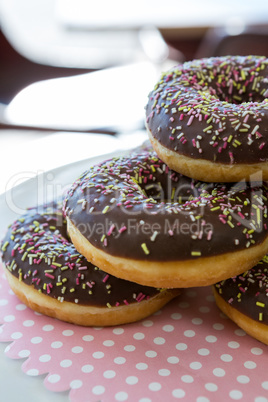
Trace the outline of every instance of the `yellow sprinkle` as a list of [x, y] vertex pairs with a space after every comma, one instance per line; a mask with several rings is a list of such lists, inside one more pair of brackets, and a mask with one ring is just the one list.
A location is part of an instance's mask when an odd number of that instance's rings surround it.
[[196, 256], [201, 256], [201, 252], [199, 251], [192, 251], [191, 254], [193, 256], [198, 257]]
[[256, 305], [263, 308], [265, 307], [265, 304], [261, 302], [256, 302]]
[[141, 246], [143, 250], [146, 255], [150, 254], [150, 253], [147, 247], [146, 243], [142, 243]]

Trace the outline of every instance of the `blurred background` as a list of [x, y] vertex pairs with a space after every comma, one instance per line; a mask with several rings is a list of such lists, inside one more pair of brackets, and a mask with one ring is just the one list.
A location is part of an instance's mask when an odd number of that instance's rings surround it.
[[[169, 0], [138, 0], [131, 2], [120, 0], [0, 0], [0, 143], [1, 163], [6, 165], [12, 149], [13, 161], [20, 161], [20, 165], [12, 162], [12, 174], [19, 169], [31, 168], [48, 169], [78, 159], [69, 152], [74, 145], [74, 134], [82, 158], [126, 146], [137, 145], [144, 137], [144, 107], [148, 93], [161, 71], [181, 62], [195, 58], [232, 54], [256, 54], [268, 56], [268, 2], [264, 0], [226, 0], [220, 3], [212, 0], [193, 1]], [[41, 146], [53, 153], [49, 164], [47, 158], [41, 163], [42, 155], [34, 159], [32, 149], [38, 149], [37, 139], [43, 141]], [[59, 156], [59, 148], [63, 142], [65, 146], [65, 158]], [[102, 133], [101, 140], [96, 134]], [[126, 138], [129, 133], [136, 134]], [[80, 133], [91, 133], [86, 136]]]

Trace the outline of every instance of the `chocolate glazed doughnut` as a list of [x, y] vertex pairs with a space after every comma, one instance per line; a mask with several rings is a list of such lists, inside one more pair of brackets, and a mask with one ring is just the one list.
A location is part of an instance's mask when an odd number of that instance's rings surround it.
[[53, 203], [46, 206], [39, 206], [28, 211], [11, 225], [2, 243], [2, 256], [8, 281], [15, 294], [28, 306], [34, 310], [49, 316], [65, 321], [85, 326], [94, 325], [101, 326], [121, 324], [136, 321], [145, 317], [156, 311], [179, 293], [179, 289], [168, 290], [142, 286], [116, 278], [102, 271], [90, 263], [81, 255], [77, 251], [67, 238], [66, 223], [62, 215], [62, 203]]
[[229, 182], [249, 179], [251, 175], [260, 172], [264, 180], [268, 180], [268, 58], [259, 56], [227, 56], [221, 57], [202, 59], [184, 63], [164, 73], [150, 94], [146, 108], [146, 124], [151, 142], [156, 152], [169, 167], [181, 173], [199, 180], [210, 181], [224, 181]]
[[205, 286], [238, 274], [254, 266], [266, 252], [268, 247], [267, 216], [267, 185], [258, 186], [258, 183], [206, 183], [197, 181], [170, 170], [154, 152], [144, 152], [126, 157], [114, 158], [92, 167], [78, 178], [71, 187], [64, 202], [64, 212], [67, 217], [67, 223], [70, 236], [76, 248], [89, 260], [105, 271], [119, 277], [145, 285], [170, 288], [177, 287]]
[[239, 276], [234, 277], [218, 283], [213, 287], [215, 299], [218, 306], [223, 312], [247, 333], [260, 341], [268, 345], [268, 260], [268, 255], [266, 255], [255, 267]]

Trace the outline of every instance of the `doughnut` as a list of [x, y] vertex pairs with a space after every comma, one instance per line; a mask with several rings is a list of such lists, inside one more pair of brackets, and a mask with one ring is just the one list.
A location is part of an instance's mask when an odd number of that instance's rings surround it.
[[267, 213], [267, 185], [258, 183], [208, 183], [197, 181], [172, 170], [153, 152], [142, 152], [110, 159], [91, 167], [79, 176], [70, 187], [63, 204], [63, 210], [67, 220], [68, 231], [74, 245], [81, 254], [104, 271], [121, 278], [149, 286], [169, 288], [179, 288], [210, 285], [245, 271], [255, 265], [268, 250]]
[[226, 315], [248, 334], [260, 341], [268, 345], [268, 253], [252, 269], [247, 271], [241, 275], [225, 280], [214, 285], [213, 288], [216, 303], [222, 312]]
[[211, 182], [217, 181], [232, 182], [243, 180], [250, 180], [252, 175], [256, 175], [268, 181], [268, 59], [261, 56], [223, 56], [190, 61], [177, 66], [162, 74], [154, 89], [149, 94], [146, 108], [146, 127], [153, 147], [161, 159], [171, 168], [185, 175], [199, 180]]
[[12, 290], [28, 307], [42, 314], [75, 324], [86, 326], [108, 326], [133, 322], [141, 319], [157, 311], [179, 293], [178, 289], [168, 290], [142, 286], [131, 282], [116, 278], [102, 271], [90, 263], [81, 255], [77, 251], [68, 238], [66, 228], [66, 222], [62, 214], [62, 201], [47, 204], [30, 209], [10, 226], [2, 243], [1, 251], [5, 269], [6, 276]]

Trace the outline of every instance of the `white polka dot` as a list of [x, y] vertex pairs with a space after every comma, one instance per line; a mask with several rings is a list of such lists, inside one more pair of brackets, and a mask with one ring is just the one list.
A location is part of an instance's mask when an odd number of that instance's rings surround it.
[[35, 369], [31, 369], [27, 371], [26, 374], [30, 376], [38, 376], [39, 374], [39, 370]]
[[185, 394], [185, 391], [181, 389], [176, 389], [172, 391], [172, 393], [173, 397], [178, 398], [184, 398]]
[[192, 383], [194, 380], [192, 376], [188, 375], [183, 375], [181, 378], [181, 380], [185, 383]]
[[187, 291], [186, 294], [187, 296], [191, 298], [195, 298], [197, 296], [197, 292], [194, 290], [191, 289]]
[[209, 336], [205, 336], [207, 337], [205, 338], [208, 343], [213, 343], [217, 342], [217, 337], [216, 336], [208, 335]]
[[157, 352], [150, 350], [148, 351], [146, 351], [145, 354], [147, 357], [152, 358], [156, 357], [157, 356]]
[[11, 345], [10, 345], [6, 346], [6, 347], [4, 351], [6, 353], [8, 353], [11, 348]]
[[199, 309], [200, 312], [203, 313], [209, 313], [210, 312], [210, 308], [205, 306], [201, 306]]
[[159, 391], [161, 388], [161, 384], [157, 382], [153, 382], [149, 384], [148, 388], [152, 391]]
[[36, 344], [38, 344], [42, 342], [43, 340], [43, 338], [41, 337], [34, 337], [31, 339], [31, 343]]
[[166, 332], [170, 332], [174, 331], [174, 326], [172, 325], [167, 325], [163, 326], [162, 330]]
[[261, 385], [263, 389], [268, 390], [268, 381], [263, 381], [265, 382], [261, 382], [263, 383]]
[[189, 308], [190, 304], [187, 302], [181, 302], [178, 304], [180, 308], [184, 309]]
[[125, 363], [126, 361], [127, 360], [123, 357], [117, 357], [114, 359], [114, 363], [119, 364], [120, 365]]
[[171, 356], [167, 358], [168, 363], [173, 364], [178, 364], [179, 362], [179, 358], [176, 356]]
[[197, 317], [198, 318], [193, 318], [192, 321], [193, 324], [196, 325], [200, 325], [204, 322], [203, 321], [202, 319]]
[[70, 388], [73, 389], [78, 389], [82, 387], [83, 383], [81, 380], [74, 380], [70, 382]]
[[20, 332], [15, 332], [11, 334], [11, 338], [14, 340], [15, 340], [19, 339], [23, 337], [23, 334]]
[[144, 320], [142, 323], [143, 326], [148, 327], [149, 327], [153, 326], [153, 321], [149, 320]]
[[49, 362], [51, 359], [51, 355], [47, 354], [43, 354], [45, 355], [41, 355], [39, 358], [39, 361], [43, 363]]
[[258, 396], [260, 397], [256, 397], [254, 401], [255, 402], [267, 402], [268, 400], [266, 397]]
[[58, 349], [62, 347], [63, 345], [64, 344], [60, 341], [54, 341], [53, 343], [52, 341], [51, 347], [54, 349]]
[[6, 299], [1, 299], [0, 302], [0, 306], [6, 306], [8, 304], [8, 300]]
[[[104, 357], [104, 353], [100, 351], [97, 351], [92, 354], [93, 358], [98, 359], [100, 359]], [[79, 351], [78, 353], [80, 353]]]
[[60, 363], [60, 366], [64, 368], [67, 368], [72, 366], [72, 361], [68, 359], [64, 359], [66, 360], [62, 360]]
[[113, 329], [113, 333], [117, 335], [120, 335], [124, 333], [124, 329], [119, 327], [120, 328], [115, 328]]
[[244, 363], [244, 367], [248, 369], [255, 369], [257, 365], [256, 364], [255, 362], [251, 361], [247, 361]]
[[226, 362], [230, 362], [234, 359], [233, 358], [231, 355], [227, 354], [222, 354], [220, 358], [221, 358], [222, 361]]
[[166, 342], [164, 338], [162, 337], [155, 337], [157, 338], [153, 338], [155, 339], [153, 340], [155, 344], [160, 345], [162, 345]]
[[234, 390], [230, 391], [229, 395], [231, 399], [236, 400], [238, 400], [242, 398], [243, 396], [242, 392], [238, 390]]
[[251, 349], [251, 353], [255, 355], [262, 355], [263, 353], [263, 349], [256, 347], [255, 347]]
[[146, 370], [148, 367], [149, 366], [145, 363], [144, 363], [140, 362], [142, 363], [137, 363], [136, 366], [137, 369], [140, 370]]
[[96, 385], [98, 386], [94, 386], [92, 390], [93, 394], [98, 395], [100, 395], [104, 393], [105, 391], [105, 387], [100, 385]]
[[211, 401], [207, 398], [203, 396], [199, 396], [201, 397], [197, 397], [196, 402], [209, 402]]
[[61, 378], [60, 375], [56, 374], [51, 374], [53, 375], [49, 375], [47, 378], [48, 382], [54, 384], [59, 382]]
[[234, 341], [230, 341], [229, 343], [228, 341], [228, 347], [233, 348], [231, 349], [236, 349], [240, 347], [240, 344], [239, 343]]
[[87, 342], [93, 341], [94, 340], [94, 336], [90, 335], [86, 335], [82, 337], [83, 340]]
[[177, 345], [176, 343], [176, 349], [178, 350], [182, 350], [180, 351], [186, 350], [188, 346], [184, 343], [178, 343]]
[[206, 356], [210, 354], [210, 351], [209, 350], [205, 348], [202, 348], [198, 350], [198, 354], [202, 356]]
[[160, 376], [164, 376], [165, 377], [170, 375], [171, 374], [170, 370], [166, 369], [160, 369], [158, 372], [158, 373]]
[[122, 391], [121, 391], [115, 394], [115, 400], [121, 402], [126, 401], [128, 398], [128, 394], [126, 392]]
[[16, 310], [21, 311], [23, 311], [27, 309], [27, 306], [23, 304], [20, 304], [16, 305]]
[[152, 402], [152, 400], [148, 398], [142, 398], [138, 401], [141, 402]]
[[213, 370], [213, 374], [217, 377], [224, 377], [226, 373], [224, 372], [226, 371], [220, 368], [216, 368]]
[[214, 392], [218, 390], [218, 386], [216, 384], [212, 383], [206, 383], [205, 386], [206, 389], [211, 392]]
[[[83, 347], [79, 346], [76, 346], [71, 349], [72, 351], [72, 353], [78, 354], [83, 352], [84, 348], [83, 350]], [[98, 353], [97, 351], [96, 353]]]
[[246, 336], [246, 332], [243, 330], [239, 328], [240, 329], [236, 329], [234, 332], [236, 335], [241, 337], [242, 336]]
[[45, 325], [45, 327], [44, 325], [42, 329], [47, 332], [54, 330], [54, 326], [52, 325]]
[[18, 354], [19, 357], [21, 358], [25, 358], [29, 356], [30, 356], [30, 351], [25, 349], [26, 350], [21, 350]]
[[189, 337], [190, 337], [190, 338], [195, 336], [196, 332], [195, 334], [195, 331], [191, 330], [187, 330], [185, 331], [184, 332], [184, 336]]
[[190, 364], [190, 368], [194, 370], [197, 370], [201, 368], [202, 366], [203, 365], [199, 362], [191, 362]]
[[87, 364], [81, 367], [81, 371], [84, 373], [90, 373], [94, 370], [94, 366], [90, 365], [91, 364]]
[[65, 336], [72, 336], [74, 333], [74, 331], [72, 330], [65, 330], [61, 333]]
[[134, 385], [138, 383], [138, 378], [135, 376], [130, 376], [126, 378], [126, 383], [130, 385]]
[[28, 327], [30, 327], [34, 325], [36, 323], [32, 320], [26, 320], [23, 322], [23, 326]]
[[103, 345], [107, 347], [110, 347], [114, 345], [114, 341], [111, 340], [107, 340], [103, 342]]
[[215, 300], [214, 296], [215, 295], [211, 294], [206, 296], [206, 300], [210, 302], [214, 302]]
[[126, 345], [124, 348], [125, 351], [130, 352], [135, 351], [136, 347], [133, 345]]
[[171, 313], [171, 318], [174, 320], [178, 320], [182, 318], [182, 314], [178, 313], [173, 313], [172, 315]]
[[133, 338], [137, 340], [141, 340], [145, 338], [145, 335], [143, 333], [139, 332], [137, 334], [136, 332], [133, 336]]
[[242, 384], [245, 384], [249, 383], [250, 380], [248, 376], [242, 375], [240, 375], [237, 377], [237, 381]]
[[4, 317], [4, 321], [7, 322], [13, 322], [15, 320], [15, 316], [13, 315], [8, 315]]
[[109, 379], [114, 378], [116, 376], [116, 372], [113, 370], [106, 370], [103, 374], [104, 378]]
[[213, 323], [213, 328], [216, 330], [223, 330], [224, 329], [224, 325], [220, 323], [215, 323], [214, 325]]

